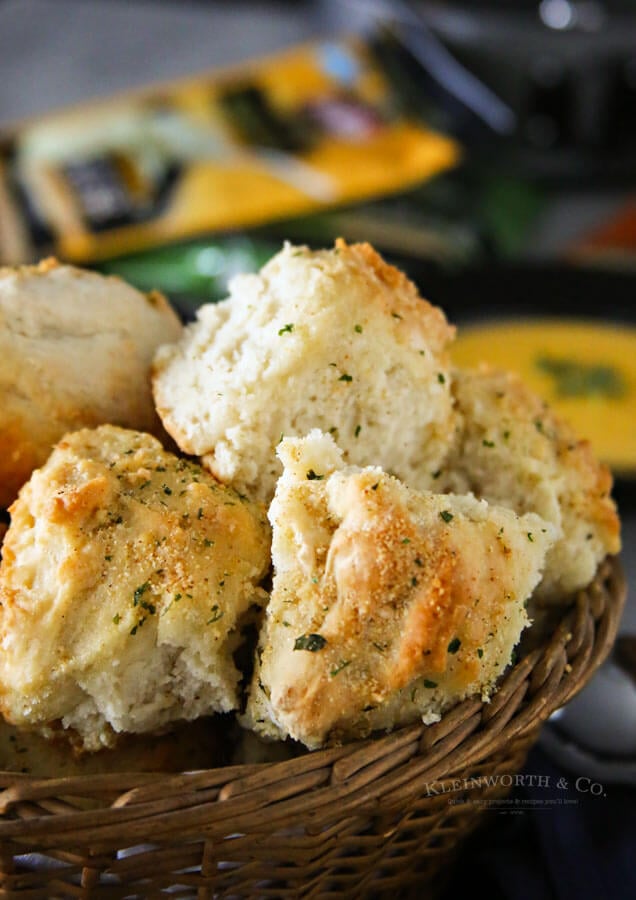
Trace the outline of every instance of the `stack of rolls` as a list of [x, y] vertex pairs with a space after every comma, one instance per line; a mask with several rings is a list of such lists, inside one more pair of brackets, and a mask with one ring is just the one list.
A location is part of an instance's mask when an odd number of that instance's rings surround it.
[[440, 309], [421, 298], [415, 286], [366, 244], [350, 246], [340, 239], [330, 251], [286, 245], [259, 273], [235, 277], [226, 301], [201, 307], [195, 322], [183, 328], [161, 295], [144, 296], [123, 282], [52, 262], [0, 273], [3, 411], [0, 420], [0, 480], [11, 517], [0, 564], [0, 708], [7, 724], [70, 743], [79, 753], [116, 745], [122, 735], [150, 735], [202, 717], [233, 713], [243, 728], [274, 741], [290, 738], [311, 749], [352, 740], [421, 719], [431, 723], [467, 695], [492, 696], [530, 620], [527, 602], [561, 603], [590, 581], [601, 559], [620, 550], [620, 529], [608, 472], [579, 437], [515, 377], [491, 369], [459, 371], [450, 364], [450, 347], [456, 331]]

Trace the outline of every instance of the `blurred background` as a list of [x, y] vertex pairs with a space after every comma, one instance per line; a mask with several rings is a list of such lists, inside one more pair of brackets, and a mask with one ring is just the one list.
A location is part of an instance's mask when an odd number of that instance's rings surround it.
[[[25, 262], [49, 254], [123, 276], [141, 288], [161, 288], [188, 319], [200, 304], [223, 297], [232, 274], [256, 269], [287, 240], [323, 247], [338, 237], [368, 241], [415, 279], [424, 294], [460, 326], [455, 359], [465, 365], [485, 358], [514, 369], [575, 423], [613, 470], [624, 529], [624, 562], [630, 585], [636, 585], [636, 305], [636, 5], [625, 0], [467, 0], [463, 3], [387, 0], [325, 0], [321, 2], [199, 2], [183, 0], [0, 0], [0, 262]], [[576, 702], [568, 721], [555, 720], [529, 764], [536, 772], [580, 772], [610, 784], [605, 803], [568, 812], [525, 812], [514, 820], [500, 816], [465, 851], [473, 885], [476, 871], [492, 897], [636, 897], [632, 860], [636, 845], [636, 685], [633, 665], [636, 603], [631, 599], [621, 628], [622, 651]], [[470, 885], [458, 872], [454, 893]]]

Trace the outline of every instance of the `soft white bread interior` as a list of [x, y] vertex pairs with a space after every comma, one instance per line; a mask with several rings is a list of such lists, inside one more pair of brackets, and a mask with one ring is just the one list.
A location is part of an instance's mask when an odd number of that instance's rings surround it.
[[421, 298], [415, 286], [400, 272], [388, 264], [367, 244], [351, 245], [339, 240], [334, 249], [314, 252], [287, 244], [258, 274], [239, 276], [232, 282], [229, 299], [202, 308], [179, 342], [159, 349], [154, 366], [154, 396], [165, 427], [183, 451], [200, 456], [214, 475], [248, 495], [270, 501], [281, 469], [275, 449], [282, 436], [301, 435], [316, 427], [335, 436], [348, 462], [360, 465], [378, 464], [417, 487], [428, 487], [447, 451], [455, 423], [448, 373], [448, 346], [455, 333], [440, 310]]

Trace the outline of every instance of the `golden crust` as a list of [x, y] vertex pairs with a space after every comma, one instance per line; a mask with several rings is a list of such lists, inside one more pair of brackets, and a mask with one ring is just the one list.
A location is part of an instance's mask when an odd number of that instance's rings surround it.
[[455, 338], [456, 328], [448, 322], [442, 310], [421, 296], [417, 287], [402, 271], [387, 263], [369, 243], [356, 243], [349, 246], [343, 238], [337, 238], [335, 244], [335, 249], [343, 258], [362, 273], [366, 270], [374, 275], [389, 291], [377, 291], [370, 295], [379, 305], [385, 317], [395, 317], [395, 313], [407, 318], [409, 327], [419, 331], [424, 327], [426, 337], [437, 352], [441, 352]]
[[16, 266], [0, 266], [0, 278], [7, 275], [17, 276], [19, 278], [27, 278], [34, 275], [44, 275], [62, 266], [55, 257], [47, 257], [34, 264], [27, 264]]
[[259, 732], [292, 736], [313, 748], [329, 741], [362, 736], [374, 728], [390, 727], [423, 715], [433, 715], [475, 690], [487, 694], [506, 664], [527, 620], [523, 604], [537, 583], [554, 531], [535, 515], [523, 517], [469, 498], [413, 492], [378, 468], [340, 471], [342, 464], [329, 437], [313, 432], [305, 440], [284, 439], [280, 451], [286, 467], [269, 514], [273, 527], [274, 583], [247, 710], [247, 722]]
[[588, 584], [601, 558], [620, 551], [620, 521], [611, 495], [612, 479], [609, 469], [595, 458], [588, 441], [579, 439], [571, 427], [526, 386], [519, 376], [483, 365], [474, 371], [457, 370], [453, 377], [453, 390], [461, 423], [455, 445], [439, 481], [443, 489], [472, 491], [478, 496], [510, 507], [520, 513], [534, 511], [557, 527], [562, 534], [548, 557], [544, 580], [538, 592], [547, 598], [557, 599]]
[[114, 732], [150, 732], [176, 719], [197, 717], [236, 706], [239, 675], [231, 656], [240, 639], [240, 625], [251, 604], [261, 604], [265, 596], [257, 585], [269, 566], [269, 532], [264, 511], [221, 486], [197, 465], [166, 452], [152, 436], [109, 426], [68, 434], [58, 445], [44, 467], [35, 472], [11, 508], [11, 525], [4, 541], [0, 578], [0, 708], [9, 722], [42, 729], [60, 726], [77, 733], [80, 743], [91, 750], [112, 741]]

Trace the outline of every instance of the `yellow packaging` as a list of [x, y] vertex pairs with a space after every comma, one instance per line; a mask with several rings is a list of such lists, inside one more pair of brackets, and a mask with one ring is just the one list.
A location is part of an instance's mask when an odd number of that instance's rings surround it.
[[460, 151], [454, 141], [401, 114], [390, 83], [364, 41], [349, 39], [305, 45], [239, 68], [205, 75], [40, 118], [13, 131], [0, 144], [0, 256], [11, 262], [50, 251], [77, 263], [100, 259], [205, 233], [240, 229], [407, 189], [457, 162]]

